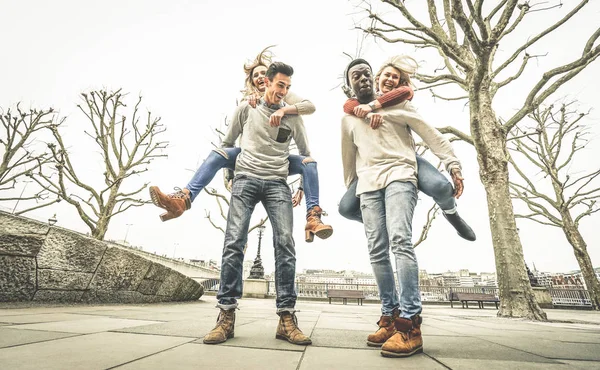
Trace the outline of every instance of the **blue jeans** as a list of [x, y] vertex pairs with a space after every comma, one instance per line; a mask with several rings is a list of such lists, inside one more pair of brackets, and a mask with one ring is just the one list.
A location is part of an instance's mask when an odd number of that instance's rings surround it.
[[[236, 159], [242, 149], [238, 148], [221, 148], [212, 150], [208, 157], [198, 169], [186, 187], [190, 192], [191, 201], [193, 202], [198, 195], [212, 180], [219, 170], [225, 168], [234, 170]], [[311, 161], [303, 164], [303, 160], [307, 157], [296, 155], [289, 155], [289, 175], [302, 175], [306, 206], [308, 211], [319, 204], [319, 184], [317, 166], [317, 161]]]
[[[412, 183], [395, 181], [389, 184], [386, 188], [361, 194], [360, 199], [365, 231], [368, 240], [369, 256], [374, 275], [377, 283], [382, 304], [382, 315], [391, 316], [394, 309], [399, 307], [403, 318], [410, 318], [420, 313], [422, 309], [418, 284], [418, 265], [412, 242], [412, 225], [413, 213], [417, 200], [417, 189]], [[390, 260], [390, 247], [395, 257], [399, 294], [396, 290], [392, 266]]]
[[293, 312], [297, 296], [295, 290], [295, 267], [296, 263], [294, 239], [292, 235], [293, 227], [293, 216], [290, 190], [285, 180], [265, 180], [243, 175], [235, 177], [232, 189], [221, 267], [221, 284], [217, 295], [218, 307], [226, 310], [237, 307], [237, 300], [242, 296], [243, 288], [243, 251], [247, 241], [247, 237], [251, 216], [256, 204], [260, 201], [267, 212], [273, 231], [273, 239], [275, 258], [275, 270], [276, 304], [278, 312], [285, 311]]
[[[455, 210], [456, 205], [453, 186], [443, 174], [429, 162], [417, 154], [416, 158], [418, 171], [417, 174], [417, 181], [418, 189], [427, 195], [433, 198], [442, 210], [446, 212]], [[357, 179], [350, 186], [342, 198], [339, 205], [339, 213], [346, 218], [354, 221], [362, 222], [362, 217], [360, 209], [360, 200], [356, 195]]]

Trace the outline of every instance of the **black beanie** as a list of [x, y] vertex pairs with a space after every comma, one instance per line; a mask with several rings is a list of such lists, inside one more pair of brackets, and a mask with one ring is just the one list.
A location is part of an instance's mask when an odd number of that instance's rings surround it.
[[365, 60], [361, 58], [358, 58], [351, 61], [346, 68], [345, 73], [345, 79], [346, 83], [348, 86], [350, 85], [349, 80], [348, 73], [351, 68], [356, 65], [361, 64], [367, 64], [372, 71], [372, 68], [369, 63]]

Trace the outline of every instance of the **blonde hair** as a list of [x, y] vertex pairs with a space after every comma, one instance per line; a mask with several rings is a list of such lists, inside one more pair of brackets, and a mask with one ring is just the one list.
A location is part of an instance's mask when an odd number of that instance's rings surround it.
[[379, 91], [379, 79], [383, 71], [387, 67], [392, 67], [400, 72], [400, 77], [399, 86], [414, 86], [411, 81], [411, 75], [415, 74], [419, 65], [417, 61], [413, 58], [409, 56], [405, 55], [398, 55], [392, 57], [385, 61], [375, 76], [376, 86], [376, 90]]
[[252, 95], [262, 95], [262, 93], [254, 86], [252, 77], [253, 71], [256, 67], [263, 66], [268, 68], [272, 62], [273, 54], [269, 49], [276, 45], [271, 45], [262, 50], [253, 60], [248, 60], [244, 65], [244, 71], [246, 75], [245, 82], [245, 86], [243, 90], [241, 90], [244, 99]]

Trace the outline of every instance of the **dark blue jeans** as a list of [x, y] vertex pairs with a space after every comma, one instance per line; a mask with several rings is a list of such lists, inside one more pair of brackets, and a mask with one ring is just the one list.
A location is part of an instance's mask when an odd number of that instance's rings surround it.
[[261, 202], [267, 212], [273, 231], [273, 239], [275, 258], [275, 271], [276, 301], [277, 312], [286, 311], [293, 312], [297, 296], [295, 290], [295, 267], [296, 263], [294, 239], [292, 235], [293, 227], [291, 192], [285, 180], [265, 180], [243, 175], [235, 177], [233, 184], [221, 266], [221, 282], [219, 291], [217, 295], [218, 307], [226, 310], [237, 307], [237, 300], [242, 296], [243, 288], [243, 251], [246, 244], [251, 215], [257, 203]]
[[[421, 156], [417, 155], [416, 160], [418, 169], [417, 178], [418, 189], [427, 195], [433, 198], [443, 211], [451, 211], [455, 209], [456, 205], [454, 194], [454, 188], [447, 178], [435, 167]], [[356, 195], [357, 179], [350, 186], [342, 198], [339, 205], [339, 213], [347, 219], [363, 222], [360, 206], [360, 200]]]
[[[199, 193], [209, 184], [220, 169], [226, 168], [234, 170], [235, 166], [235, 161], [241, 150], [240, 148], [223, 148], [213, 150], [198, 169], [186, 187], [190, 193], [192, 203]], [[307, 211], [319, 204], [319, 184], [317, 166], [317, 161], [311, 161], [307, 163], [302, 163], [307, 157], [296, 155], [289, 155], [289, 175], [303, 175], [303, 182]]]

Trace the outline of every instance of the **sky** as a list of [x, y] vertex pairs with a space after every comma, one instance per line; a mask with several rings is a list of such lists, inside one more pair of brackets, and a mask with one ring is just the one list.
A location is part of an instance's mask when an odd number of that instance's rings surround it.
[[[331, 238], [304, 243], [305, 205], [294, 209], [294, 233], [297, 255], [297, 270], [320, 269], [371, 271], [363, 226], [340, 216], [336, 207], [345, 190], [342, 173], [340, 146], [341, 107], [346, 98], [339, 87], [345, 66], [358, 51], [376, 68], [390, 55], [408, 54], [419, 60], [421, 71], [429, 73], [441, 64], [434, 54], [402, 44], [391, 45], [365, 38], [353, 27], [365, 17], [351, 2], [341, 0], [292, 2], [263, 0], [231, 3], [228, 7], [217, 1], [106, 0], [101, 2], [65, 0], [53, 1], [0, 1], [3, 15], [0, 30], [4, 52], [0, 62], [0, 107], [5, 110], [19, 102], [26, 107], [54, 107], [65, 120], [62, 130], [82, 177], [92, 184], [101, 184], [101, 158], [92, 141], [82, 132], [90, 126], [78, 108], [81, 92], [97, 89], [121, 89], [128, 94], [129, 116], [136, 97], [141, 93], [143, 111], [152, 111], [168, 129], [161, 138], [169, 141], [168, 158], [154, 160], [148, 172], [133, 181], [150, 183], [169, 193], [173, 187], [184, 187], [213, 146], [214, 132], [234, 110], [243, 85], [243, 63], [271, 44], [277, 59], [295, 67], [291, 90], [314, 103], [318, 111], [305, 119], [312, 155], [319, 165], [321, 206], [329, 214], [322, 220], [335, 228]], [[453, 143], [462, 164], [466, 190], [458, 202], [460, 215], [474, 228], [478, 240], [472, 243], [459, 238], [451, 227], [439, 214], [426, 241], [416, 249], [420, 268], [432, 272], [465, 269], [478, 272], [495, 270], [485, 191], [479, 178], [475, 150], [466, 143]], [[215, 199], [202, 193], [182, 217], [163, 223], [158, 217], [162, 210], [150, 205], [114, 217], [105, 238], [126, 241], [148, 251], [182, 258], [221, 259], [224, 235], [209, 224], [205, 217], [207, 211], [217, 215]], [[498, 93], [493, 105], [500, 117], [507, 118], [520, 107], [526, 94], [544, 71], [570, 61], [582, 48], [598, 21], [600, 3], [594, 2], [557, 33], [527, 51], [532, 55], [542, 55], [531, 63], [521, 79]], [[562, 231], [525, 221], [518, 221], [526, 262], [542, 271], [571, 271], [579, 267]], [[582, 108], [592, 110], [586, 121], [595, 139], [576, 161], [579, 170], [597, 170], [599, 153], [597, 105], [600, 97], [593, 83], [600, 77], [600, 62], [598, 60], [549, 99], [578, 99]], [[413, 102], [427, 121], [438, 127], [452, 125], [468, 133], [468, 110], [463, 101], [448, 102], [432, 98], [430, 91], [417, 91]], [[506, 57], [517, 46], [569, 11], [565, 7], [531, 14], [529, 20], [499, 47], [498, 58]], [[27, 214], [42, 221], [56, 214], [58, 225], [86, 233], [87, 229], [74, 210], [64, 203]], [[594, 231], [600, 216], [584, 218], [580, 228], [595, 266], [600, 266], [600, 234]], [[419, 234], [432, 200], [420, 193], [413, 225], [415, 239]], [[274, 270], [272, 235], [268, 226], [262, 244], [262, 260], [267, 273]], [[257, 232], [250, 234], [246, 259], [254, 260], [257, 244]], [[405, 2], [423, 20], [424, 2], [414, 0]], [[260, 205], [254, 213], [254, 221], [266, 214]], [[9, 212], [15, 205], [7, 203], [0, 206]], [[221, 187], [219, 173], [211, 185]], [[535, 181], [545, 180], [532, 171]], [[24, 190], [21, 183], [13, 192]], [[438, 160], [428, 157], [436, 165]]]

